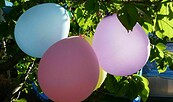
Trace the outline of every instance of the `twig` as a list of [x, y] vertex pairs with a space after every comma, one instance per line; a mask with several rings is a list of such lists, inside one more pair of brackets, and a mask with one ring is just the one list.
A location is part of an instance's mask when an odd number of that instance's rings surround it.
[[18, 92], [17, 98], [18, 98], [23, 87], [25, 82], [26, 82], [32, 69], [33, 69], [35, 63], [35, 59], [30, 65], [27, 70], [25, 74], [24, 73], [25, 76], [23, 80], [22, 79], [22, 83], [19, 84], [14, 90], [10, 96], [9, 99], [12, 99], [10, 100], [14, 99], [14, 97]]

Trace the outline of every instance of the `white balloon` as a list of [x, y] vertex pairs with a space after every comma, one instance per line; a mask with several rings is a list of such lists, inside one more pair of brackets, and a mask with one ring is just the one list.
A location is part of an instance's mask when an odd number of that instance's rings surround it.
[[29, 9], [21, 15], [17, 21], [14, 34], [15, 34], [15, 39], [18, 45], [22, 51], [31, 56], [41, 58], [45, 51], [52, 45], [56, 42], [64, 38], [68, 37], [68, 35], [70, 27], [70, 18], [67, 11], [64, 8], [57, 4], [53, 3], [43, 3], [45, 4], [40, 4], [33, 7]]
[[128, 32], [119, 20], [116, 14], [110, 16], [108, 16], [102, 19], [102, 20], [98, 25], [95, 32], [92, 45], [95, 52], [98, 58], [100, 65], [104, 70], [110, 74], [118, 76], [123, 76], [130, 75], [137, 72], [139, 70], [145, 65], [149, 57], [150, 53], [150, 42], [147, 36], [147, 35], [142, 28], [138, 23], [134, 26], [133, 30]]

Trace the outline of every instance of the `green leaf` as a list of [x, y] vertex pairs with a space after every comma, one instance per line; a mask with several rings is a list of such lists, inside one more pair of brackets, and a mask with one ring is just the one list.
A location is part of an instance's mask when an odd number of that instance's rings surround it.
[[158, 67], [158, 71], [159, 73], [163, 73], [167, 70], [167, 66], [162, 66], [164, 67]]
[[117, 81], [113, 75], [107, 74], [106, 81], [105, 79], [105, 84], [106, 88], [109, 92], [114, 93], [116, 92], [116, 86], [117, 88], [116, 84], [117, 86]]
[[138, 84], [137, 83], [135, 79], [130, 79], [128, 86], [127, 84], [128, 87], [126, 92], [126, 96], [128, 96], [131, 100], [135, 99], [138, 95], [138, 92], [137, 87], [140, 87], [136, 85]]
[[160, 11], [158, 12], [156, 22], [157, 22], [155, 26], [156, 31], [156, 35], [160, 38], [164, 38], [166, 36], [169, 38], [173, 38], [173, 33], [172, 35], [173, 29], [173, 13], [172, 15], [173, 11], [173, 3], [171, 2], [169, 3], [165, 4], [167, 5], [162, 4]]
[[153, 24], [153, 20], [151, 16], [152, 14], [153, 16], [153, 13], [151, 9], [149, 8], [151, 7], [146, 7], [145, 5], [135, 4], [136, 7], [139, 13], [139, 15], [141, 19], [139, 20], [141, 20], [148, 23]]
[[0, 8], [4, 7], [5, 5], [5, 0], [0, 0]]
[[156, 46], [156, 48], [157, 48], [162, 51], [166, 49], [166, 45], [162, 43], [158, 43]]
[[163, 33], [164, 32], [160, 30], [156, 30], [156, 34], [158, 38], [163, 39], [164, 38]]
[[27, 102], [27, 100], [23, 98], [21, 99], [14, 101], [16, 102]]
[[79, 19], [77, 20], [79, 21], [77, 21], [80, 27], [82, 27], [85, 23], [85, 18], [83, 17]]
[[75, 10], [75, 14], [77, 18], [78, 19], [82, 17], [83, 17], [83, 13], [81, 8], [78, 8]]
[[151, 33], [153, 30], [153, 25], [149, 23], [145, 22], [142, 24], [142, 27], [146, 33], [147, 34]]
[[156, 46], [157, 50], [158, 49], [160, 57], [163, 58], [164, 58], [164, 54], [163, 51], [166, 50], [166, 45], [165, 45], [162, 43], [158, 43]]
[[158, 62], [156, 62], [157, 66], [158, 72], [161, 73], [165, 72], [167, 70], [167, 66], [168, 64], [166, 60], [165, 62], [165, 57], [162, 59], [155, 60]]
[[164, 58], [164, 54], [163, 51], [159, 50], [159, 54], [161, 58]]
[[148, 98], [150, 90], [148, 86], [146, 87], [145, 87], [143, 91], [140, 93], [140, 97], [142, 98], [143, 102], [146, 102]]
[[168, 57], [167, 56], [165, 60], [168, 62], [169, 65], [173, 64], [173, 60], [171, 56]]
[[118, 83], [122, 78], [122, 76], [114, 76]]
[[124, 27], [128, 30], [132, 30], [136, 23], [138, 18], [138, 12], [135, 6], [131, 4], [125, 4], [122, 9], [118, 11], [118, 18]]
[[90, 15], [91, 14], [92, 14], [98, 11], [99, 10], [99, 6], [97, 2], [97, 0], [87, 0], [85, 6], [86, 11], [88, 11]]
[[89, 26], [90, 27], [94, 25], [92, 18], [92, 16], [88, 16], [90, 17], [80, 17], [82, 18], [78, 19], [78, 23], [80, 27], [84, 30], [87, 30]]
[[172, 71], [173, 69], [173, 64], [169, 65], [169, 67]]
[[116, 86], [116, 91], [114, 92], [115, 96], [120, 96], [120, 97], [124, 96], [127, 91], [127, 90], [129, 87], [128, 88], [129, 81], [127, 79], [123, 79], [123, 77], [118, 83]]
[[132, 75], [139, 80], [140, 80], [141, 83], [139, 84], [143, 84], [143, 87], [141, 87], [142, 89], [140, 93], [139, 94], [139, 95], [142, 99], [142, 101], [146, 102], [148, 98], [150, 90], [148, 84], [149, 86], [149, 83], [147, 79], [145, 77], [137, 75], [137, 74]]

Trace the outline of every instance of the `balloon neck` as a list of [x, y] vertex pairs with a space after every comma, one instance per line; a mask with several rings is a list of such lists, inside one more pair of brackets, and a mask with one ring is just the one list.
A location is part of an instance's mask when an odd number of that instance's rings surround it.
[[84, 38], [85, 38], [85, 35], [79, 34], [79, 37]]

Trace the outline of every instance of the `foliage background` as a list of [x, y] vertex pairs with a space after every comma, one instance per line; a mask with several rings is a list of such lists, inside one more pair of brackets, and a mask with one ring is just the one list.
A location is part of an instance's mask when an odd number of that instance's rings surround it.
[[[166, 50], [166, 44], [173, 41], [173, 5], [172, 0], [7, 0], [15, 4], [11, 7], [6, 7], [4, 0], [0, 0], [0, 7], [4, 12], [3, 16], [5, 20], [4, 21], [0, 20], [0, 101], [8, 101], [26, 102], [24, 101], [32, 102], [36, 102], [41, 101], [36, 94], [32, 91], [33, 89], [32, 83], [34, 82], [38, 88], [37, 79], [37, 70], [38, 64], [40, 59], [33, 58], [25, 54], [19, 49], [14, 40], [14, 29], [16, 22], [20, 15], [26, 11], [29, 8], [35, 5], [48, 2], [51, 2], [59, 4], [64, 7], [68, 10], [71, 17], [70, 36], [83, 34], [89, 37], [93, 36], [95, 29], [97, 25], [103, 17], [116, 13], [119, 15], [118, 17], [121, 22], [127, 30], [132, 30], [134, 25], [138, 22], [144, 28], [146, 32], [149, 36], [151, 44], [151, 52], [149, 60], [151, 61], [156, 61], [157, 67], [159, 72], [161, 73], [165, 71], [168, 65], [173, 69], [173, 53]], [[138, 96], [141, 96], [142, 100], [145, 101], [147, 100], [149, 93], [148, 82], [146, 78], [136, 74], [132, 74], [134, 75], [119, 77], [121, 76], [117, 76], [107, 75], [106, 79], [102, 85], [98, 90], [94, 91], [92, 95], [83, 102], [111, 102], [114, 100], [118, 102], [123, 100], [127, 102], [134, 99]], [[40, 88], [38, 92], [41, 92]]]

